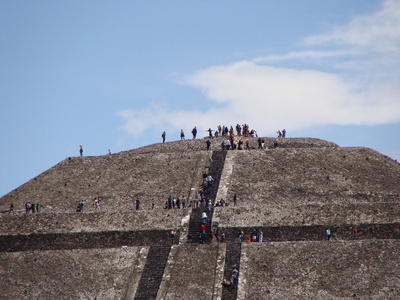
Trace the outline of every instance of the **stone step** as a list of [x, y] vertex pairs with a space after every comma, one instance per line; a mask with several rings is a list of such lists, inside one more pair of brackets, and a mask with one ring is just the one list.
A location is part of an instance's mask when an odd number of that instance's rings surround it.
[[[228, 243], [227, 245], [224, 272], [224, 278], [229, 280], [231, 277], [234, 266], [236, 266], [236, 267], [239, 272], [239, 278], [240, 276], [240, 264], [241, 248], [241, 244], [239, 243]], [[237, 299], [237, 287], [231, 286], [227, 287], [223, 287], [222, 295], [222, 299], [227, 300], [233, 300]]]
[[138, 288], [135, 295], [135, 300], [156, 299], [159, 288], [164, 272], [165, 267], [169, 256], [170, 247], [152, 246], [149, 251], [146, 262], [139, 284]]
[[[225, 232], [225, 238], [226, 242], [237, 242], [239, 231], [243, 229], [244, 233], [243, 242], [247, 241], [249, 235], [256, 229], [257, 232], [260, 228], [263, 233], [263, 242], [275, 242], [298, 241], [322, 241], [327, 240], [326, 230], [330, 228], [331, 234], [331, 239], [336, 240], [352, 240], [354, 237], [351, 229], [355, 226], [357, 230], [357, 234], [356, 238], [359, 240], [372, 239], [400, 239], [400, 223], [378, 224], [368, 224], [355, 224], [332, 225], [331, 226], [323, 225], [293, 226], [282, 226], [238, 227], [234, 227], [218, 228]], [[372, 236], [370, 231], [371, 225], [373, 228]]]
[[[124, 246], [171, 246], [170, 230], [138, 230], [136, 231], [116, 231], [94, 232], [61, 233], [41, 234], [38, 233], [26, 235], [0, 235], [0, 252], [14, 252], [21, 251], [44, 250], [62, 250], [79, 249], [102, 248], [112, 248]], [[179, 240], [179, 232], [177, 232], [176, 240]]]

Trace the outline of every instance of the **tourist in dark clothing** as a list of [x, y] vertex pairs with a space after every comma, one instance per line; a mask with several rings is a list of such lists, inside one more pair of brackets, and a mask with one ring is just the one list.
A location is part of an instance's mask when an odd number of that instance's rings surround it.
[[207, 146], [207, 150], [210, 150], [210, 147], [211, 143], [209, 139], [206, 141]]
[[161, 136], [162, 136], [163, 143], [165, 143], [166, 133], [165, 131], [164, 131]]
[[370, 238], [373, 239], [374, 237], [374, 227], [371, 225], [370, 229], [369, 227]]
[[242, 244], [243, 240], [244, 233], [242, 229], [239, 233], [238, 238], [240, 244], [241, 242]]
[[254, 229], [251, 236], [251, 240], [252, 242], [256, 242], [257, 240], [257, 235], [258, 237], [257, 231], [258, 230]]
[[138, 199], [136, 199], [136, 210], [139, 210], [140, 208], [140, 200]]
[[171, 243], [174, 244], [175, 236], [175, 231], [172, 230], [171, 233]]
[[206, 235], [205, 231], [204, 230], [201, 234], [201, 237], [202, 243], [205, 243]]
[[83, 211], [83, 207], [84, 205], [82, 201], [81, 200], [78, 204], [77, 208], [77, 212], [82, 212]]
[[10, 205], [9, 215], [10, 214], [12, 210], [13, 214], [15, 214], [14, 206], [12, 202]]
[[233, 281], [232, 283], [235, 288], [238, 286], [238, 276], [239, 272], [237, 267], [236, 264], [233, 268], [232, 273], [232, 277]]
[[168, 209], [172, 209], [173, 207], [172, 197], [170, 196], [169, 195], [168, 202]]
[[182, 204], [182, 208], [185, 209], [186, 207], [186, 199], [184, 195], [183, 194], [181, 202]]

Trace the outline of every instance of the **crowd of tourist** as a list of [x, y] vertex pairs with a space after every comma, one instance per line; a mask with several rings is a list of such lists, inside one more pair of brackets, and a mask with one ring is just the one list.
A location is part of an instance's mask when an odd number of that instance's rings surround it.
[[[215, 130], [209, 128], [207, 131], [209, 139], [210, 138], [223, 136], [221, 137], [229, 137], [228, 140], [223, 142], [223, 147], [228, 147], [231, 149], [235, 149], [231, 141], [234, 136], [253, 137], [258, 137], [257, 131], [253, 129], [250, 130], [249, 125], [245, 123], [241, 125], [239, 124], [236, 125], [235, 128], [232, 126], [218, 125]], [[286, 138], [286, 131], [284, 128], [282, 131], [278, 129], [277, 134], [278, 134], [277, 138]], [[193, 139], [196, 139], [198, 131], [196, 125], [191, 131]], [[185, 134], [183, 128], [180, 131], [180, 139], [185, 141]], [[166, 139], [166, 132], [164, 131], [161, 136], [162, 138], [162, 142], [165, 143]], [[207, 144], [207, 150], [210, 146], [210, 142], [208, 139]], [[243, 141], [242, 144], [239, 144], [239, 149], [243, 149]], [[249, 143], [246, 144], [246, 149], [249, 149]]]
[[[179, 197], [173, 197], [169, 196], [168, 200], [165, 203], [164, 209], [185, 209], [187, 204], [185, 196], [183, 195], [181, 200]], [[152, 202], [152, 207], [155, 206], [154, 202]]]

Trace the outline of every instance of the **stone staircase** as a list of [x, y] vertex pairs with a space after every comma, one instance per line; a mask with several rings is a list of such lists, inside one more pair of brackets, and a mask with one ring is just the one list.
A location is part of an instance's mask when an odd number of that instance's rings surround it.
[[[229, 279], [231, 278], [233, 267], [236, 266], [238, 271], [239, 271], [239, 278], [240, 276], [240, 264], [241, 248], [241, 244], [239, 243], [229, 243], [227, 244], [226, 253], [224, 273], [224, 278]], [[237, 292], [238, 288], [236, 287], [230, 286], [228, 287], [223, 287], [222, 295], [222, 299], [225, 300], [237, 299]]]
[[200, 229], [202, 216], [202, 212], [206, 211], [208, 218], [206, 225], [206, 238], [205, 243], [211, 243], [212, 223], [212, 219], [214, 210], [214, 206], [217, 193], [222, 171], [225, 161], [226, 155], [226, 151], [213, 151], [212, 157], [212, 161], [209, 170], [209, 175], [211, 175], [213, 179], [213, 184], [212, 189], [210, 195], [206, 195], [207, 200], [211, 199], [212, 206], [208, 209], [204, 209], [200, 206], [196, 209], [192, 209], [191, 216], [190, 214], [189, 232], [192, 236], [192, 241], [195, 243], [202, 242], [200, 236]]
[[134, 299], [139, 300], [143, 300], [156, 299], [159, 288], [164, 272], [165, 267], [167, 262], [171, 247], [155, 246], [151, 246], [149, 250], [146, 262], [139, 284], [136, 294]]
[[199, 208], [195, 209], [192, 210], [190, 217], [189, 230], [189, 234], [191, 234], [193, 243], [200, 243], [201, 241], [200, 232], [201, 234], [200, 226], [201, 228], [201, 222], [202, 212], [205, 211], [207, 212], [208, 219], [206, 225], [206, 238], [205, 243], [209, 243], [210, 242], [211, 230], [211, 220], [212, 216], [211, 212], [214, 210], [211, 207], [209, 212], [207, 209], [203, 210], [200, 206]]

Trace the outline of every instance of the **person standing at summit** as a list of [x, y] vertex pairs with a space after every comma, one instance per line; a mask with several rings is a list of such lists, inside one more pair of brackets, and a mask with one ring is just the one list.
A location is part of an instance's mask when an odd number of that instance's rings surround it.
[[83, 156], [83, 146], [81, 143], [80, 148], [80, 156]]
[[163, 143], [165, 143], [166, 133], [165, 131], [164, 131], [161, 136], [162, 136]]
[[195, 126], [192, 131], [193, 139], [196, 139], [197, 131], [197, 130], [196, 126]]

